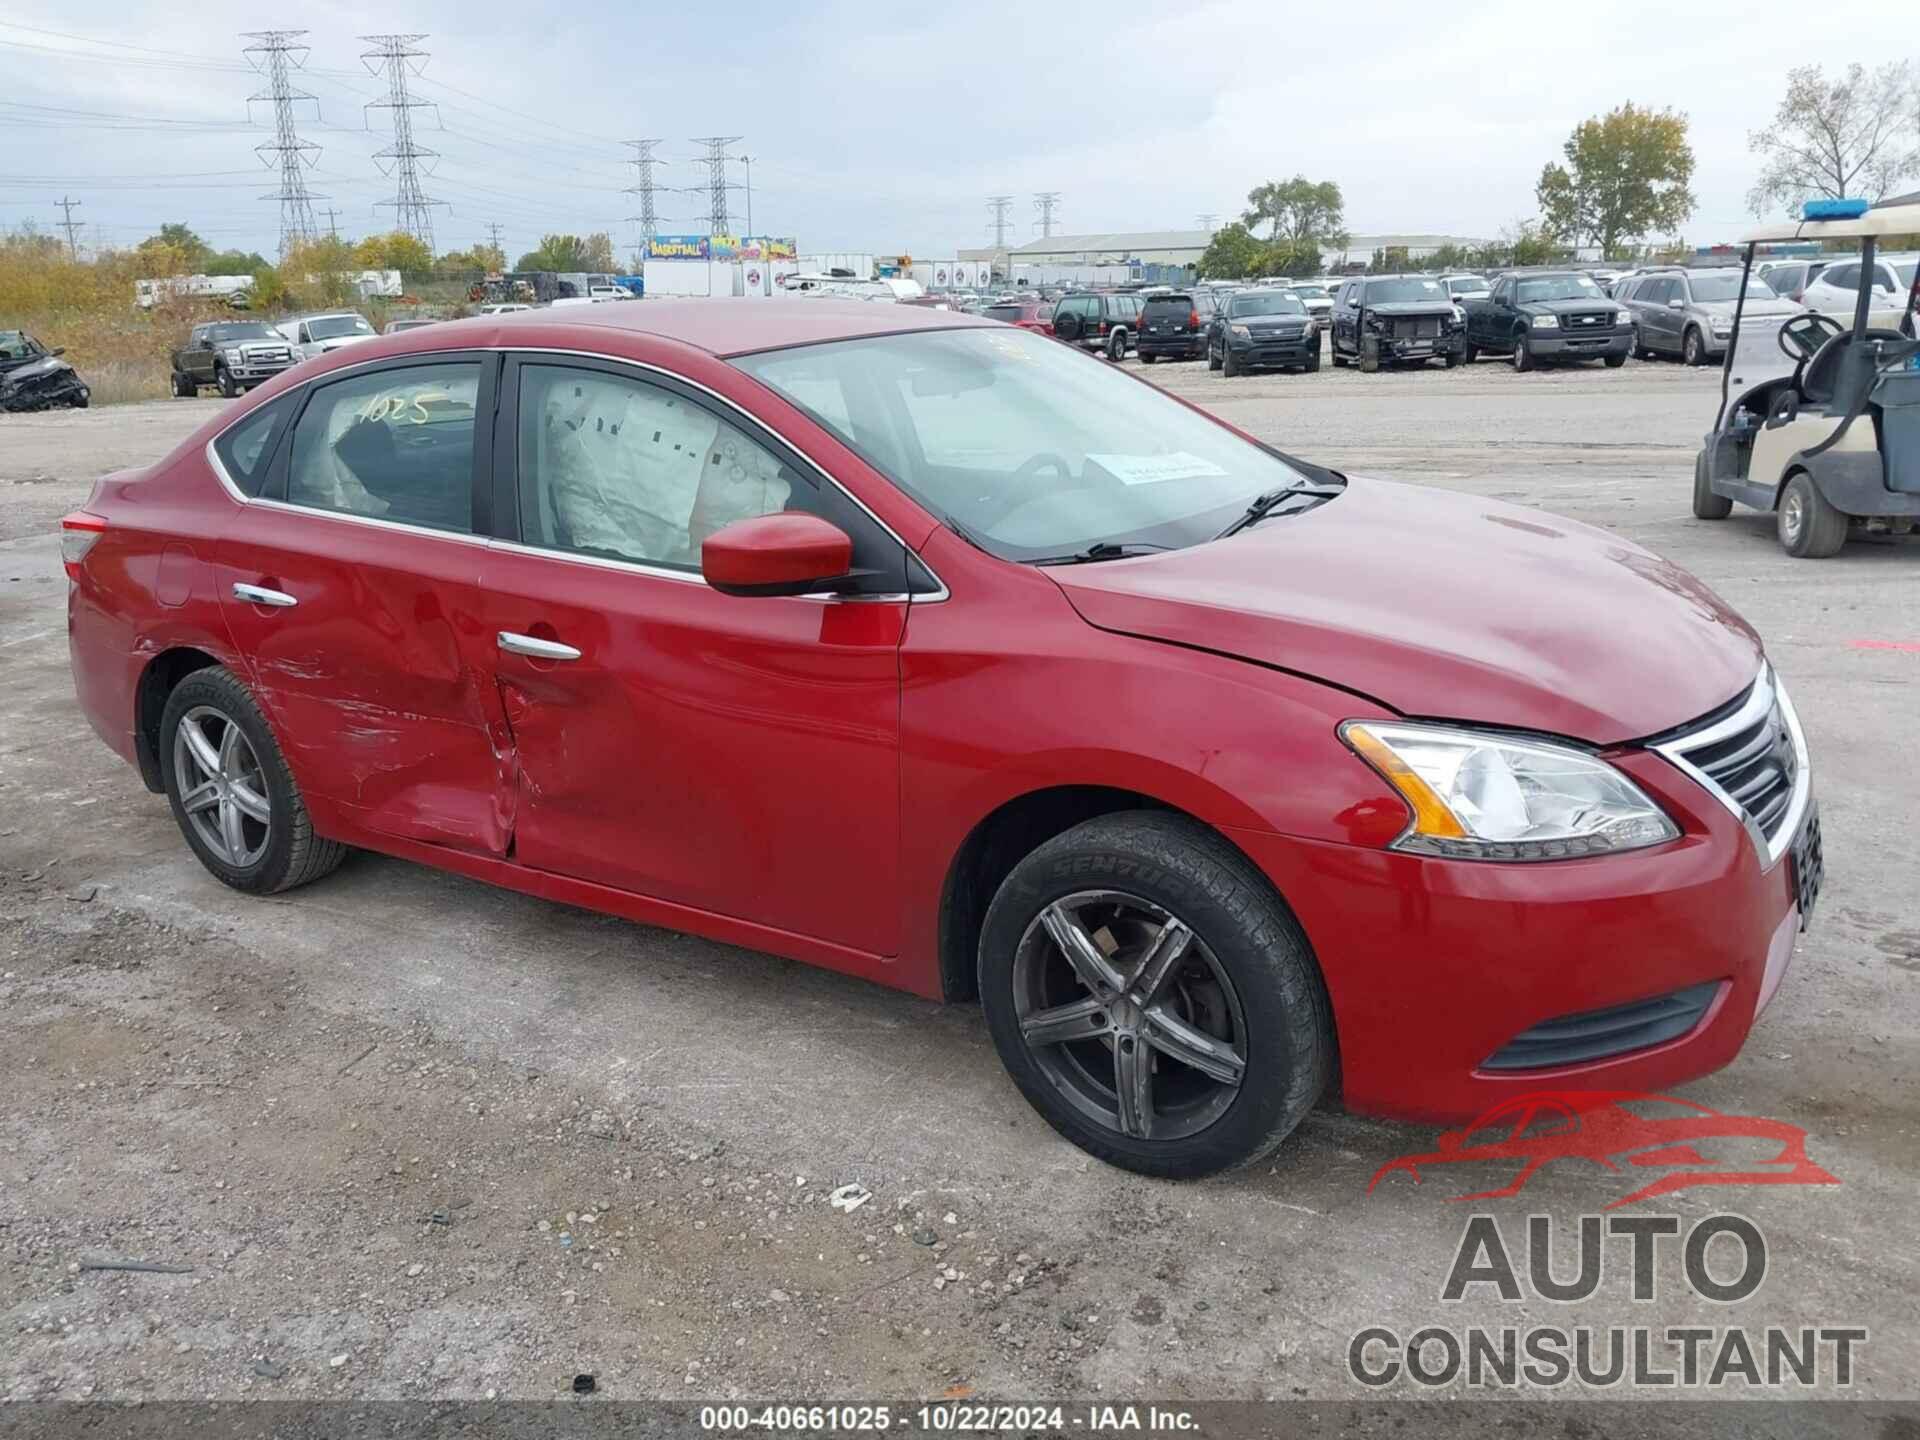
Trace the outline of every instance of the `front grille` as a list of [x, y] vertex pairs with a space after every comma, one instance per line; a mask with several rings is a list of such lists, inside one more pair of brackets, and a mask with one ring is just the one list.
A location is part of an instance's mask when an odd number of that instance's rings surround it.
[[1806, 772], [1804, 740], [1790, 702], [1768, 666], [1743, 697], [1656, 743], [1652, 747], [1699, 780], [1746, 825], [1768, 866], [1775, 862], [1789, 845], [1811, 784]]
[[1390, 320], [1390, 333], [1394, 338], [1409, 339], [1436, 338], [1441, 334], [1441, 319], [1437, 317], [1411, 317]]
[[1561, 321], [1563, 327], [1574, 329], [1597, 328], [1611, 328], [1614, 322], [1614, 311], [1580, 312], [1564, 315]]
[[277, 347], [250, 347], [243, 351], [243, 358], [249, 365], [291, 364], [293, 357], [290, 349], [284, 345]]
[[1657, 1045], [1688, 1033], [1701, 1021], [1722, 983], [1711, 981], [1652, 998], [1556, 1018], [1524, 1030], [1482, 1063], [1481, 1070], [1509, 1071], [1551, 1068], [1604, 1059]]

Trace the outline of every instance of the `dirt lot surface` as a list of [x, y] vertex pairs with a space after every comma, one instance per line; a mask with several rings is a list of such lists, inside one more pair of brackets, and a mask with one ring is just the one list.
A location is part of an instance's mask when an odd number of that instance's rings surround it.
[[[1580, 1163], [1549, 1167], [1518, 1197], [1462, 1207], [1447, 1198], [1511, 1174], [1366, 1185], [1384, 1161], [1433, 1146], [1435, 1132], [1320, 1111], [1258, 1170], [1187, 1186], [1149, 1181], [1095, 1164], [1054, 1136], [1004, 1079], [977, 1011], [937, 1006], [796, 964], [526, 899], [398, 861], [359, 855], [326, 882], [264, 902], [224, 890], [193, 861], [160, 799], [91, 735], [72, 699], [54, 523], [100, 473], [157, 456], [219, 403], [183, 401], [0, 420], [0, 1392], [5, 1398], [560, 1397], [580, 1371], [614, 1397], [1369, 1397], [1346, 1373], [1349, 1340], [1363, 1327], [1572, 1324], [1866, 1326], [1852, 1393], [1882, 1400], [1920, 1395], [1920, 1254], [1911, 1217], [1920, 1170], [1920, 910], [1913, 857], [1915, 695], [1920, 693], [1920, 543], [1858, 543], [1824, 564], [1787, 560], [1760, 515], [1706, 525], [1687, 515], [1692, 450], [1710, 419], [1714, 377], [1658, 363], [1520, 376], [1493, 364], [1444, 373], [1221, 378], [1192, 363], [1141, 372], [1258, 435], [1332, 466], [1530, 503], [1617, 530], [1699, 572], [1765, 634], [1812, 737], [1829, 864], [1827, 891], [1778, 996], [1735, 1065], [1683, 1092], [1721, 1110], [1796, 1123], [1837, 1187], [1687, 1191], [1639, 1209], [1694, 1221], [1733, 1209], [1765, 1232], [1770, 1270], [1757, 1294], [1726, 1307], [1694, 1295], [1665, 1251], [1654, 1303], [1633, 1303], [1619, 1252], [1588, 1303], [1438, 1298], [1471, 1207], [1497, 1215], [1516, 1239], [1528, 1213], [1551, 1215], [1562, 1236], [1625, 1190], [1622, 1176]], [[873, 1197], [848, 1213], [828, 1195], [855, 1181]], [[179, 1267], [179, 1273], [87, 1268], [126, 1259]]]

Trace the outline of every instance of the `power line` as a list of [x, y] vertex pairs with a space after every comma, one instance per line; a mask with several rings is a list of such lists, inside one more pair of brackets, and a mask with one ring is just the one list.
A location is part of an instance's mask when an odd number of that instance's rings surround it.
[[1061, 191], [1037, 192], [1033, 198], [1033, 205], [1040, 217], [1038, 222], [1043, 238], [1051, 238], [1055, 221], [1055, 209], [1061, 199]]
[[725, 168], [727, 160], [726, 147], [744, 138], [736, 136], [697, 137], [691, 142], [708, 147], [706, 160], [709, 170], [708, 192], [710, 201], [709, 222], [710, 234], [723, 235], [731, 233], [728, 210], [726, 173]]
[[390, 161], [393, 168], [382, 171], [396, 180], [395, 199], [378, 203], [395, 210], [395, 228], [423, 241], [430, 254], [434, 247], [431, 208], [444, 203], [424, 195], [420, 182], [420, 162], [437, 159], [437, 152], [416, 146], [413, 137], [412, 110], [433, 107], [434, 102], [415, 100], [409, 96], [408, 79], [422, 69], [427, 53], [414, 47], [425, 37], [424, 33], [362, 36], [363, 41], [375, 47], [361, 56], [370, 73], [377, 75], [384, 68], [388, 83], [388, 98], [367, 102], [367, 109], [379, 108], [391, 111], [393, 143], [374, 156], [375, 162]]
[[987, 198], [987, 204], [991, 217], [989, 224], [994, 232], [994, 246], [996, 250], [1005, 250], [1010, 209], [1013, 199], [1012, 195], [994, 195]]
[[295, 105], [301, 101], [312, 102], [319, 120], [318, 101], [310, 94], [292, 87], [289, 71], [303, 66], [310, 48], [298, 42], [305, 30], [272, 30], [242, 34], [254, 43], [242, 51], [268, 79], [268, 88], [248, 98], [249, 118], [252, 104], [270, 99], [274, 106], [274, 140], [255, 147], [263, 162], [280, 168], [280, 187], [276, 197], [280, 203], [280, 254], [283, 259], [296, 244], [309, 244], [317, 237], [311, 199], [307, 186], [304, 170], [316, 165], [320, 146], [300, 139], [295, 129]]
[[64, 218], [62, 225], [66, 231], [69, 245], [70, 259], [77, 260], [77, 244], [76, 231], [80, 222], [76, 222], [72, 216], [72, 210], [83, 203], [64, 196], [59, 204], [63, 210]]

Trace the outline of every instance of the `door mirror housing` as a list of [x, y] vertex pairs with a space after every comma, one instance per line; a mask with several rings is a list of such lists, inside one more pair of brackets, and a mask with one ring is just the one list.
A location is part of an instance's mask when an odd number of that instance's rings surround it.
[[56, 346], [46, 352], [49, 356], [56, 357], [63, 356], [66, 352], [66, 347], [62, 346]]
[[704, 539], [701, 554], [702, 575], [711, 587], [724, 594], [747, 597], [800, 595], [833, 588], [850, 577], [852, 566], [852, 540], [845, 532], [820, 517], [798, 512], [783, 512], [733, 522]]
[[1686, 302], [1682, 299], [1678, 297], [1668, 300], [1668, 308], [1672, 310], [1684, 310], [1686, 307]]

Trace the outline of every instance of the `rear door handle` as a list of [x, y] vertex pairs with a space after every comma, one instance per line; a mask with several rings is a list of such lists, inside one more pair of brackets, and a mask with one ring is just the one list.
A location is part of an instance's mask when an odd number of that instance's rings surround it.
[[505, 652], [552, 661], [572, 661], [581, 658], [581, 650], [561, 643], [523, 634], [502, 631], [497, 633], [498, 648]]
[[232, 587], [235, 598], [249, 603], [276, 608], [294, 607], [298, 602], [295, 596], [281, 591], [244, 583], [237, 583]]

